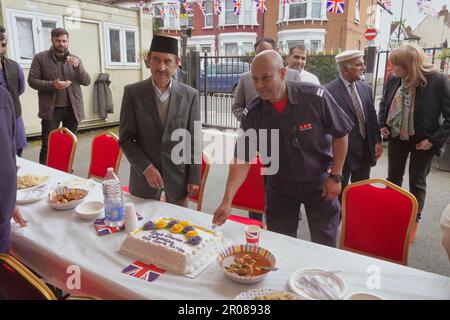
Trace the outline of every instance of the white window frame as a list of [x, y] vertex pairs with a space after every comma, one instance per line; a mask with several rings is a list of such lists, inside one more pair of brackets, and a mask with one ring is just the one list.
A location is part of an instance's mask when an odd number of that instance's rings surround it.
[[[214, 21], [213, 4], [211, 1], [206, 1], [205, 4], [205, 12], [204, 21], [204, 25], [203, 29], [213, 29], [214, 25]], [[207, 2], [211, 4], [211, 10], [209, 13], [206, 9]], [[211, 25], [207, 25], [206, 23], [207, 17], [211, 17]]]
[[[234, 10], [233, 6], [229, 9], [226, 8], [226, 2], [222, 0], [222, 14], [219, 15], [219, 27], [223, 27], [236, 26], [236, 24], [225, 24], [225, 10]], [[254, 4], [254, 0], [248, 0], [252, 2], [252, 4], [250, 8], [251, 12], [251, 22], [250, 26], [258, 26], [257, 17], [257, 9], [256, 5], [252, 5]], [[238, 21], [239, 21], [237, 25], [240, 26], [245, 26], [250, 24], [244, 22], [244, 1], [242, 1], [241, 14], [237, 17], [239, 17]]]
[[33, 21], [32, 22], [33, 45], [34, 43], [35, 54], [50, 48], [44, 46], [45, 42], [41, 30], [42, 21], [54, 22], [57, 28], [63, 28], [63, 20], [62, 16], [47, 14], [37, 14], [33, 12], [10, 9], [6, 9], [8, 29], [11, 30], [9, 43], [14, 44], [11, 46], [12, 52], [12, 58], [16, 61], [23, 67], [29, 68], [33, 59], [22, 59], [20, 56], [20, 50], [18, 36], [19, 33], [17, 27], [17, 19], [25, 19]]
[[[327, 16], [326, 5], [325, 1], [322, 2], [321, 11], [321, 18], [312, 17], [312, 4], [315, 2], [320, 2], [317, 0], [305, 0], [302, 2], [293, 2], [286, 5], [283, 9], [283, 4], [279, 0], [279, 14], [277, 23], [289, 22], [302, 21], [309, 21], [307, 20], [316, 21], [328, 21]], [[299, 3], [306, 3], [306, 14], [305, 18], [295, 18], [291, 19], [289, 18], [291, 5], [301, 4]]]
[[356, 24], [360, 24], [361, 2], [360, 0], [355, 0], [355, 14], [354, 23]]
[[[180, 13], [180, 8], [181, 6], [178, 0], [156, 0], [151, 2], [151, 5], [154, 6], [163, 7], [163, 8], [165, 12], [165, 16], [163, 20], [163, 27], [158, 28], [161, 30], [180, 30], [180, 21], [179, 17]], [[175, 4], [177, 8], [178, 18], [173, 16], [170, 12], [170, 7]], [[172, 27], [170, 24], [170, 19], [174, 19], [174, 24]], [[154, 9], [153, 12], [155, 12]]]
[[[139, 40], [138, 28], [132, 26], [104, 23], [105, 46], [106, 60], [106, 68], [111, 69], [136, 69], [140, 68], [139, 57]], [[119, 30], [120, 34], [120, 62], [115, 62], [111, 61], [110, 35], [109, 32], [110, 29], [115, 30]], [[136, 55], [136, 62], [132, 63], [127, 61], [126, 38], [126, 32], [134, 32], [134, 36]]]
[[294, 29], [290, 30], [285, 30], [279, 31], [277, 35], [279, 43], [279, 46], [282, 52], [286, 54], [288, 53], [288, 42], [299, 42], [303, 41], [303, 44], [306, 48], [309, 54], [311, 46], [311, 41], [319, 41], [320, 43], [319, 47], [317, 51], [318, 53], [323, 52], [325, 44], [325, 39], [326, 29]]

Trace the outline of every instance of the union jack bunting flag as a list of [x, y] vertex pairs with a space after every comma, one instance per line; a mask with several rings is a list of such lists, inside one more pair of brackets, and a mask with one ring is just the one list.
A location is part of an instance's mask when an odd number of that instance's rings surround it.
[[169, 7], [170, 13], [171, 15], [175, 17], [178, 17], [178, 9], [176, 5], [172, 5]]
[[222, 5], [220, 0], [213, 0], [213, 10], [215, 15], [220, 15], [222, 12]]
[[327, 1], [327, 11], [331, 13], [335, 13], [340, 14], [344, 13], [345, 0], [331, 0]]
[[291, 0], [281, 0], [281, 4], [284, 6], [286, 6], [286, 5], [291, 3]]
[[267, 8], [265, 4], [265, 0], [256, 0], [256, 5], [258, 10], [263, 13], [267, 12]]
[[393, 15], [392, 6], [391, 0], [377, 0], [377, 4], [379, 5], [386, 11], [390, 14]]
[[187, 2], [183, 2], [183, 6], [186, 13], [192, 13], [193, 9], [191, 5]]
[[207, 14], [206, 13], [205, 9], [204, 0], [197, 0], [197, 4], [203, 15]]
[[[116, 233], [125, 229], [125, 226], [119, 227], [111, 227], [105, 224], [105, 220], [106, 219], [103, 218], [95, 220], [94, 225], [95, 228], [98, 236], [103, 236], [111, 234]], [[143, 219], [141, 215], [138, 213], [136, 213], [137, 216], [139, 221]]]
[[165, 18], [166, 14], [164, 7], [165, 6], [160, 6], [159, 9], [161, 18]]
[[233, 0], [234, 12], [235, 15], [240, 15], [241, 13], [241, 7], [242, 5], [241, 0]]
[[139, 2], [138, 0], [137, 7], [139, 8], [143, 8], [145, 4], [144, 1], [140, 0]]
[[127, 274], [140, 279], [151, 282], [155, 281], [161, 274], [165, 273], [166, 270], [156, 267], [155, 265], [151, 265], [143, 263], [139, 261], [135, 261], [130, 265], [126, 267], [122, 270], [122, 273]]
[[432, 6], [431, 4], [431, 0], [417, 0], [417, 5], [420, 13], [425, 14], [423, 15], [437, 16], [437, 12], [436, 11]]

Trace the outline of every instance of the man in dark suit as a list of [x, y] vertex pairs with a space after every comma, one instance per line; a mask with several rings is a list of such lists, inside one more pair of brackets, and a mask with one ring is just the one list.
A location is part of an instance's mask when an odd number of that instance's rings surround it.
[[348, 149], [343, 171], [342, 190], [348, 185], [350, 178], [352, 183], [370, 178], [371, 167], [375, 165], [382, 153], [381, 136], [373, 100], [371, 86], [366, 83], [362, 80], [365, 69], [363, 57], [364, 51], [349, 50], [341, 53], [336, 56], [336, 61], [338, 65], [340, 77], [326, 85], [327, 88], [341, 107], [349, 117], [353, 120], [354, 126], [348, 137]]
[[[159, 200], [163, 189], [168, 202], [187, 207], [187, 195], [197, 191], [200, 183], [201, 155], [202, 148], [199, 99], [198, 92], [194, 89], [172, 78], [180, 59], [178, 55], [178, 41], [173, 38], [161, 36], [154, 36], [147, 59], [151, 70], [152, 76], [148, 79], [126, 86], [124, 90], [120, 119], [119, 138], [120, 145], [131, 165], [129, 187], [130, 193], [142, 198]], [[193, 130], [196, 125], [198, 130]]]

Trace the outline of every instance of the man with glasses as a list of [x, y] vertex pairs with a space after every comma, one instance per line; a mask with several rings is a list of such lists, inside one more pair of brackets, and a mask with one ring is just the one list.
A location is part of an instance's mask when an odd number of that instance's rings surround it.
[[25, 91], [25, 83], [23, 71], [16, 61], [6, 57], [7, 46], [8, 40], [5, 28], [0, 25], [0, 61], [1, 59], [0, 68], [0, 86], [4, 87], [10, 94], [13, 102], [16, 121], [16, 130], [15, 134], [16, 152], [17, 156], [22, 156], [22, 152], [27, 143], [24, 124], [22, 116], [22, 110], [19, 96]]
[[88, 86], [91, 80], [80, 59], [68, 51], [69, 41], [69, 34], [65, 29], [59, 28], [51, 30], [51, 37], [52, 45], [50, 49], [36, 54], [31, 65], [28, 78], [28, 84], [34, 89], [38, 91], [39, 101], [39, 111], [38, 116], [42, 119], [41, 123], [42, 127], [42, 145], [39, 160], [41, 164], [46, 164], [48, 144], [48, 136], [51, 131], [58, 128], [61, 122], [63, 126], [67, 128], [75, 134], [78, 128], [78, 123], [85, 118], [83, 98], [81, 89], [81, 85]]

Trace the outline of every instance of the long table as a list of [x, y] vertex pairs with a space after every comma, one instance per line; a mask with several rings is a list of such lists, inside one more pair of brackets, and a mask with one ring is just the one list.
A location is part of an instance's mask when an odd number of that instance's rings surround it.
[[[253, 288], [266, 289], [288, 290], [288, 281], [292, 273], [300, 269], [309, 268], [316, 268], [328, 270], [341, 270], [339, 274], [346, 284], [348, 293], [365, 291], [378, 295], [385, 299], [450, 299], [450, 278], [349, 252], [324, 246], [264, 230], [262, 231], [260, 245], [273, 253], [276, 257], [278, 270], [269, 274], [262, 282], [252, 285], [235, 283], [225, 277], [218, 263], [214, 262], [194, 279], [184, 277], [168, 271], [160, 276], [156, 281], [149, 282], [121, 273], [122, 269], [135, 260], [117, 252], [127, 233], [123, 232], [98, 237], [92, 222], [80, 219], [73, 210], [57, 211], [51, 209], [45, 199], [38, 202], [18, 206], [30, 224], [25, 228], [13, 228], [11, 250], [21, 261], [44, 277], [48, 282], [70, 293], [80, 295], [91, 295], [106, 299], [233, 299], [242, 292]], [[141, 224], [152, 218], [163, 216], [186, 219], [198, 224], [207, 226], [211, 225], [212, 215], [158, 201], [140, 199], [126, 194], [125, 201], [133, 201], [138, 211], [144, 218]], [[51, 176], [47, 186], [54, 186], [58, 181], [62, 183], [79, 178], [24, 159], [19, 158], [18, 163], [21, 167], [19, 174], [30, 173]], [[219, 228], [227, 242], [240, 245], [245, 242], [244, 225], [229, 221]], [[88, 195], [85, 201], [102, 199], [101, 185], [97, 182], [95, 187]], [[76, 278], [79, 269], [81, 277]]]

